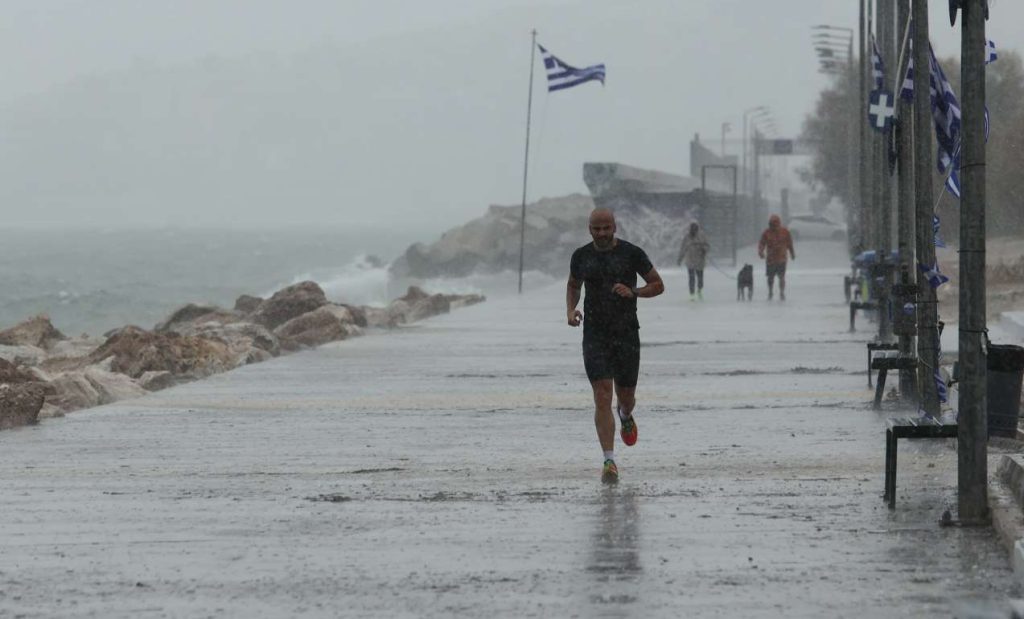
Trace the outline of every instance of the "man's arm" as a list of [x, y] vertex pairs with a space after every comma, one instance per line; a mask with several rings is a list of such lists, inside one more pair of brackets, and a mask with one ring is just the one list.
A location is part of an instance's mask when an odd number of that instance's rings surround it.
[[578, 327], [583, 317], [583, 313], [576, 309], [581, 297], [581, 290], [582, 282], [576, 279], [570, 274], [567, 284], [566, 301], [566, 308], [568, 325], [574, 327]]
[[642, 276], [645, 281], [645, 286], [635, 289], [635, 296], [640, 297], [649, 298], [657, 296], [664, 292], [664, 284], [656, 269], [652, 267], [650, 271]]
[[758, 246], [758, 254], [759, 258], [765, 258], [765, 251], [767, 243], [766, 237], [766, 233], [763, 233], [759, 241]]
[[794, 246], [791, 234], [787, 232], [787, 237], [788, 249], [790, 253], [791, 258], [795, 260], [795, 253]]

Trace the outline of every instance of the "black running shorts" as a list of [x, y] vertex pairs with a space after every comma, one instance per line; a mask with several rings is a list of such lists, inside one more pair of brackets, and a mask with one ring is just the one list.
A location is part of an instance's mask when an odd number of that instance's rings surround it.
[[787, 263], [785, 262], [775, 264], [766, 264], [766, 275], [769, 280], [773, 280], [776, 276], [783, 277], [785, 276]]
[[583, 337], [583, 359], [588, 379], [592, 382], [605, 379], [613, 379], [618, 387], [636, 387], [638, 379], [640, 355], [639, 332], [635, 330], [621, 336]]

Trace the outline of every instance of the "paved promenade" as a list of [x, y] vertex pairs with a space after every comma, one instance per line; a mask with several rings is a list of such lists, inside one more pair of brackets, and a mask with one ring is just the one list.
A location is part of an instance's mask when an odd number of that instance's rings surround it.
[[564, 286], [496, 300], [390, 333], [369, 336], [248, 367], [193, 384], [0, 434], [0, 617], [430, 617], [823, 617], [947, 616], [960, 603], [997, 606], [1018, 595], [1007, 558], [991, 529], [939, 528], [942, 511], [955, 506], [956, 454], [951, 441], [901, 443], [898, 507], [891, 513], [882, 503], [884, 416], [871, 410], [864, 369], [866, 332], [848, 335], [841, 285], [844, 262], [840, 245], [799, 246], [787, 303], [767, 303], [759, 264], [754, 303], [736, 303], [734, 283], [710, 269], [705, 303], [686, 303], [684, 276], [666, 269], [667, 295], [641, 303], [643, 357], [638, 399], [639, 444], [617, 449], [622, 481], [616, 488], [599, 484], [601, 458], [580, 353], [580, 332], [564, 325]]

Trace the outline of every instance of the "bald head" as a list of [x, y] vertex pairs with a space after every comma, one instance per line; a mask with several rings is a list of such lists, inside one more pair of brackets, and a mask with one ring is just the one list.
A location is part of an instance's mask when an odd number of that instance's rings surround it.
[[604, 251], [612, 249], [615, 245], [615, 238], [616, 226], [614, 216], [611, 210], [607, 208], [598, 208], [591, 212], [589, 220], [589, 230], [594, 242], [594, 247], [600, 251]]
[[611, 209], [607, 208], [595, 208], [590, 215], [589, 220], [590, 226], [594, 226], [597, 223], [608, 223], [614, 226], [615, 222], [614, 215]]

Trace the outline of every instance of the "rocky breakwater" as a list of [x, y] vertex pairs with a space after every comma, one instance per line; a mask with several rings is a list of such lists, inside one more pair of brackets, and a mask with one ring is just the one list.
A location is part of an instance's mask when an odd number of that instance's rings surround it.
[[363, 334], [368, 329], [389, 329], [485, 300], [482, 296], [430, 294], [411, 286], [406, 295], [381, 308], [331, 303], [317, 283], [306, 281], [285, 288], [266, 299], [243, 294], [232, 309], [192, 304], [181, 307], [150, 330], [131, 325], [110, 331], [102, 338], [69, 338], [54, 327], [46, 316], [38, 316], [0, 332], [0, 429], [35, 423], [40, 419], [129, 398], [299, 350]]
[[[517, 270], [519, 265], [521, 206], [497, 206], [491, 205], [485, 215], [446, 232], [433, 244], [415, 243], [389, 267], [392, 280], [413, 282], [436, 277], [462, 277], [474, 274], [488, 274]], [[525, 270], [542, 272], [554, 276], [562, 277], [567, 273], [568, 263], [573, 250], [589, 241], [588, 220], [596, 201], [578, 193], [566, 196], [544, 199], [527, 206], [523, 257]], [[666, 266], [674, 263], [684, 231], [688, 227], [691, 214], [680, 200], [675, 200], [675, 212], [623, 201], [614, 203], [618, 228], [617, 236], [641, 246], [657, 265]]]
[[[476, 273], [494, 273], [519, 268], [521, 207], [491, 205], [483, 216], [444, 233], [441, 238], [432, 244], [415, 243], [389, 267], [394, 279], [416, 279], [442, 276], [461, 277]], [[580, 194], [574, 194], [563, 197], [544, 199], [529, 205], [526, 210], [524, 265], [525, 269], [560, 274], [565, 271], [568, 258], [566, 250], [583, 244], [587, 238], [587, 221], [594, 204], [590, 197]]]

